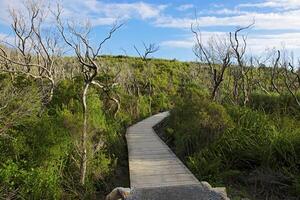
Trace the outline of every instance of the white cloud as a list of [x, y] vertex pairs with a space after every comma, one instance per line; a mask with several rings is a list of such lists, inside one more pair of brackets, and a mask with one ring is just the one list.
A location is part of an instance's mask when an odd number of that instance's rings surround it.
[[[294, 11], [289, 11], [277, 13], [275, 12], [267, 13], [249, 12], [245, 12], [240, 15], [231, 16], [227, 17], [221, 16], [220, 17], [214, 16], [206, 16], [198, 17], [198, 22], [199, 26], [203, 27], [226, 26], [245, 26], [250, 24], [255, 18], [255, 29], [264, 30], [300, 30], [300, 22], [299, 18], [300, 14], [300, 10], [296, 10]], [[195, 20], [191, 18], [178, 18], [170, 16], [164, 16], [157, 19], [154, 23], [156, 26], [160, 27], [181, 28], [185, 29], [190, 27], [192, 23], [195, 23]]]
[[220, 3], [214, 3], [213, 2], [212, 7], [217, 8], [223, 8], [224, 6], [224, 4]]
[[[103, 1], [95, 0], [61, 0], [61, 3], [64, 9], [64, 16], [72, 18], [77, 21], [79, 20], [86, 21], [88, 18], [94, 26], [99, 25], [108, 25], [113, 24], [117, 20], [126, 20], [134, 18], [145, 20], [151, 19], [160, 16], [162, 11], [168, 6], [166, 5], [157, 5], [153, 4], [145, 3], [141, 1], [132, 3], [104, 3]], [[7, 10], [8, 6], [20, 8], [20, 5], [22, 5], [23, 0], [0, 0], [0, 16], [2, 23], [7, 23], [7, 19], [9, 18]], [[50, 2], [52, 9], [55, 9], [55, 2], [45, 1], [46, 2]]]
[[267, 0], [261, 3], [251, 3], [241, 4], [237, 7], [263, 7], [276, 8], [280, 8], [286, 10], [292, 9], [296, 9], [300, 7], [300, 1], [298, 0]]
[[[65, 15], [78, 21], [78, 19], [84, 21], [89, 19], [93, 26], [102, 25], [111, 25], [117, 20], [140, 19], [150, 21], [157, 27], [176, 28], [181, 28], [185, 29], [190, 27], [191, 23], [195, 21], [193, 18], [182, 18], [166, 15], [165, 12], [167, 5], [159, 4], [151, 4], [140, 1], [131, 3], [104, 3], [103, 1], [95, 0], [61, 0], [65, 11], [64, 12]], [[274, 7], [291, 7], [295, 8], [300, 5], [300, 0], [266, 0], [265, 2], [257, 4], [242, 4], [237, 7], [240, 7], [231, 9], [223, 7], [219, 9], [200, 11], [201, 17], [199, 17], [198, 22], [201, 27], [224, 26], [241, 26], [248, 25], [255, 18], [256, 23], [254, 28], [262, 30], [286, 30], [290, 29], [295, 30], [300, 30], [300, 22], [299, 18], [300, 14], [300, 8], [295, 10], [286, 10], [282, 12], [276, 12], [276, 11], [265, 13], [243, 11], [238, 8], [247, 7], [263, 6]], [[8, 18], [6, 10], [9, 5], [18, 6], [22, 5], [22, 0], [0, 0], [0, 17], [4, 23], [8, 23]], [[176, 8], [182, 10], [194, 7], [192, 4], [184, 4]]]
[[180, 5], [179, 7], [175, 8], [180, 11], [184, 11], [189, 10], [195, 7], [194, 6], [193, 4], [182, 4], [184, 5]]
[[63, 0], [63, 6], [68, 16], [74, 18], [79, 18], [84, 20], [89, 19], [93, 26], [102, 25], [108, 25], [112, 24], [117, 20], [128, 20], [134, 18], [138, 19], [147, 20], [158, 17], [166, 8], [168, 6], [160, 4], [161, 5], [150, 4], [142, 2], [126, 3], [105, 3], [101, 1], [97, 0], [84, 0], [86, 1], [78, 0]]
[[250, 36], [248, 41], [251, 51], [256, 52], [261, 52], [266, 49], [276, 48], [277, 49], [281, 49], [284, 45], [287, 49], [292, 50], [299, 51], [300, 49], [300, 42], [299, 37], [300, 39], [300, 33], [284, 33], [280, 34], [269, 34], [254, 36], [252, 37]]
[[186, 28], [190, 27], [191, 23], [194, 23], [195, 21], [194, 19], [188, 18], [178, 18], [170, 16], [161, 16], [154, 21], [154, 25], [159, 27], [176, 28]]
[[102, 17], [98, 18], [93, 18], [89, 20], [93, 26], [98, 26], [107, 25], [111, 25], [115, 23], [118, 18], [106, 17]]
[[164, 41], [160, 43], [160, 46], [164, 47], [175, 48], [184, 48], [191, 49], [193, 47], [194, 43], [194, 41], [190, 39], [185, 39], [187, 40], [172, 40]]
[[103, 3], [99, 1], [95, 0], [89, 0], [93, 2], [92, 6], [90, 9], [91, 11], [96, 12], [99, 14], [102, 13], [106, 16], [125, 18], [135, 17], [139, 17], [143, 19], [147, 19], [155, 17], [157, 17], [160, 13], [165, 7], [162, 5], [157, 5], [159, 6], [148, 4], [143, 2], [129, 3]]
[[[199, 26], [204, 27], [212, 27], [245, 26], [250, 24], [255, 18], [255, 29], [264, 30], [300, 30], [300, 22], [299, 18], [300, 14], [300, 0], [267, 0], [261, 3], [256, 3], [241, 4], [233, 8], [225, 8], [223, 5], [221, 8], [212, 10], [203, 10], [198, 12], [199, 15], [198, 20]], [[159, 27], [176, 28], [186, 29], [190, 27], [191, 24], [195, 22], [194, 18], [184, 17], [186, 18], [181, 18], [168, 15], [162, 15], [154, 21], [154, 25]], [[242, 9], [246, 7], [261, 7], [280, 8], [283, 10], [274, 9], [268, 12], [251, 11]]]
[[[187, 48], [191, 49], [194, 45], [195, 44], [195, 40], [193, 35], [194, 34], [184, 35], [183, 39], [173, 40], [162, 41], [160, 45], [164, 47], [175, 48]], [[204, 43], [208, 42], [212, 37], [222, 38], [228, 33], [220, 32], [201, 32], [201, 39]]]
[[249, 13], [247, 11], [243, 11], [237, 8], [231, 9], [226, 8], [223, 8], [219, 9], [205, 10], [197, 11], [197, 15], [208, 16], [216, 16], [223, 15], [221, 16], [232, 15], [240, 15]]
[[[293, 51], [300, 52], [300, 33], [284, 33], [280, 34], [268, 34], [256, 35], [250, 34], [247, 41], [248, 47], [248, 53], [257, 54], [263, 53], [267, 49], [273, 49], [271, 48], [281, 49], [284, 45], [288, 49]], [[188, 35], [182, 39], [174, 40], [170, 40], [164, 41], [160, 44], [162, 47], [173, 48], [191, 49], [195, 43], [195, 39], [192, 35]], [[201, 38], [204, 44], [209, 40], [212, 36], [223, 36], [227, 33], [217, 32], [201, 32]]]
[[237, 9], [233, 9], [223, 8], [224, 9], [214, 10], [213, 10], [208, 13], [212, 14], [225, 15], [233, 15], [242, 14], [243, 12]]

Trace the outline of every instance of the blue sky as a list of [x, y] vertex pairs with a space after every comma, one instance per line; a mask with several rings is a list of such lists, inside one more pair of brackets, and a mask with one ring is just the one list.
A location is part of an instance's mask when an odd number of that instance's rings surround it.
[[[128, 0], [59, 0], [63, 4], [65, 16], [79, 21], [83, 21], [89, 19], [93, 27], [93, 31], [92, 35], [93, 41], [101, 40], [109, 29], [116, 19], [126, 22], [124, 25], [103, 48], [103, 54], [124, 54], [124, 49], [128, 55], [137, 55], [133, 47], [135, 45], [141, 48], [142, 42], [149, 43], [155, 43], [160, 46], [160, 50], [153, 57], [184, 60], [195, 60], [192, 50], [194, 40], [189, 28], [191, 23], [195, 22], [195, 11], [197, 12], [198, 20], [202, 34], [203, 40], [207, 40], [214, 35], [222, 35], [234, 30], [238, 26], [249, 25], [255, 18], [255, 26], [248, 32], [249, 53], [253, 54], [257, 54], [273, 47], [280, 49], [284, 47], [297, 53], [300, 53], [300, 0], [223, 0], [188, 0], [184, 1], [176, 0], [171, 1], [159, 0], [146, 0], [142, 1]], [[7, 12], [7, 7], [19, 7], [22, 0], [0, 0], [0, 37], [5, 37], [10, 34], [9, 29], [9, 18]]]

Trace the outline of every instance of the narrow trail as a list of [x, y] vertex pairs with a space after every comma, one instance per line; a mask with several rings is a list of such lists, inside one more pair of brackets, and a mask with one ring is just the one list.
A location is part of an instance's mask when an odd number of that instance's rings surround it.
[[206, 182], [200, 182], [188, 169], [154, 131], [153, 127], [164, 119], [169, 115], [169, 112], [164, 112], [152, 116], [141, 121], [133, 125], [127, 129], [126, 138], [127, 139], [129, 164], [130, 181], [130, 185], [134, 192], [130, 199], [141, 199], [145, 200], [156, 199], [158, 200], [163, 199], [192, 199], [228, 199], [227, 197], [225, 188], [213, 188]]
[[130, 181], [132, 187], [136, 188], [155, 187], [170, 186], [199, 184], [199, 181], [194, 176], [183, 164], [169, 148], [159, 137], [153, 130], [153, 126], [154, 126], [168, 116], [168, 112], [164, 112], [150, 117], [130, 127], [127, 131], [127, 138], [129, 157]]

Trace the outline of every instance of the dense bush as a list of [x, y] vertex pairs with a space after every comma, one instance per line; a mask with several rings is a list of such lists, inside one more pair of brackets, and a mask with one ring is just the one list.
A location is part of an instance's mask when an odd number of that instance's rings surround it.
[[[268, 95], [269, 94], [252, 93], [250, 97], [250, 102], [249, 100], [248, 106], [252, 108], [252, 109], [261, 110], [265, 112], [270, 113], [287, 114], [292, 116], [299, 117], [300, 115], [300, 109], [297, 103], [294, 98], [294, 97], [287, 93], [279, 95], [278, 94], [274, 94]], [[300, 99], [300, 94], [298, 94], [298, 99]]]
[[[299, 148], [300, 142], [300, 123], [289, 115], [284, 116], [276, 111], [268, 110], [273, 115], [265, 114], [261, 108], [255, 111], [248, 108], [228, 105], [224, 107], [215, 103], [210, 103], [204, 95], [192, 95], [185, 95], [177, 101], [175, 109], [171, 112], [171, 116], [168, 122], [167, 136], [174, 141], [169, 144], [174, 145], [179, 155], [184, 155], [184, 160], [195, 175], [201, 180], [205, 180], [217, 185], [224, 184], [228, 185], [236, 184], [241, 185], [249, 190], [253, 189], [254, 193], [251, 197], [260, 198], [268, 196], [271, 198], [286, 198], [283, 194], [289, 193], [289, 197], [300, 195], [299, 185], [300, 167], [300, 153]], [[212, 134], [220, 136], [208, 140], [207, 136]]]
[[68, 131], [62, 126], [63, 119], [55, 116], [55, 118], [45, 115], [40, 118], [32, 118], [30, 122], [25, 123], [13, 129], [10, 134], [10, 138], [1, 138], [0, 141], [0, 158], [2, 161], [0, 171], [0, 193], [4, 192], [2, 195], [10, 193], [17, 197], [24, 196], [31, 197], [35, 199], [48, 198], [59, 198], [62, 193], [61, 185], [62, 177], [60, 176], [65, 166], [64, 163], [71, 147], [71, 142], [69, 139]]
[[171, 134], [174, 139], [174, 144], [176, 148], [177, 153], [182, 156], [188, 156], [206, 147], [210, 143], [214, 141], [222, 135], [226, 129], [230, 127], [231, 125], [230, 119], [226, 112], [224, 107], [214, 102], [211, 102], [209, 98], [206, 97], [206, 95], [198, 90], [192, 88], [185, 92], [183, 98], [179, 98], [175, 105], [175, 108], [171, 112], [171, 117], [169, 118], [169, 122], [171, 125], [168, 130], [169, 134]]
[[[300, 148], [299, 117], [299, 109], [290, 95], [272, 95], [252, 94], [246, 107], [230, 106], [213, 102], [207, 97], [209, 93], [208, 69], [193, 63], [156, 59], [142, 60], [138, 58], [103, 56], [102, 60], [107, 71], [99, 74], [95, 79], [107, 83], [111, 83], [116, 80], [119, 84], [111, 90], [101, 90], [91, 86], [88, 95], [88, 161], [86, 185], [82, 186], [79, 182], [79, 161], [78, 143], [82, 129], [82, 110], [81, 97], [83, 88], [83, 78], [78, 75], [78, 69], [71, 73], [69, 72], [77, 62], [72, 57], [61, 59], [63, 66], [68, 66], [65, 77], [58, 80], [51, 103], [45, 106], [41, 102], [40, 80], [35, 80], [25, 76], [11, 76], [0, 74], [0, 197], [8, 198], [39, 199], [101, 199], [98, 195], [107, 193], [116, 186], [129, 186], [126, 142], [124, 138], [126, 127], [139, 120], [161, 111], [172, 109], [166, 136], [170, 144], [200, 180], [206, 180], [212, 183], [237, 183], [243, 186], [254, 187], [260, 191], [265, 192], [264, 197], [276, 194], [280, 197], [281, 192], [296, 196], [300, 192], [299, 172]], [[225, 103], [232, 104], [232, 82], [229, 73], [225, 73], [224, 82], [220, 89], [219, 101]], [[109, 97], [117, 97], [120, 102], [120, 108], [115, 116], [116, 105]]]
[[[91, 198], [91, 196], [97, 189], [101, 191], [106, 191], [110, 189], [109, 180], [107, 177], [111, 176], [116, 168], [116, 163], [117, 157], [120, 157], [120, 152], [124, 153], [125, 144], [116, 132], [121, 130], [119, 126], [114, 126], [105, 115], [101, 108], [102, 104], [95, 91], [91, 91], [88, 103], [90, 107], [89, 112], [89, 129], [90, 135], [89, 154], [93, 153], [94, 144], [103, 141], [103, 147], [93, 155], [89, 163], [87, 183], [83, 189], [79, 183], [78, 164], [76, 161], [78, 157], [78, 153], [76, 150], [76, 142], [80, 136], [82, 116], [82, 109], [79, 96], [81, 88], [80, 84], [75, 84], [70, 80], [63, 80], [56, 89], [53, 100], [40, 116], [39, 108], [26, 116], [26, 120], [22, 119], [15, 119], [14, 126], [10, 126], [7, 132], [8, 137], [0, 137], [0, 195], [9, 198], [10, 195], [16, 198], [49, 199], [74, 198]], [[35, 106], [32, 101], [28, 106]], [[29, 94], [33, 95], [34, 90]], [[23, 102], [28, 102], [25, 98]], [[23, 105], [19, 103], [18, 106]], [[13, 102], [9, 104], [11, 106]]]
[[[16, 76], [12, 80], [10, 76], [1, 74], [0, 79], [1, 88], [0, 101], [0, 112], [0, 131], [5, 130], [5, 138], [0, 132], [0, 197], [11, 198], [40, 199], [96, 199], [98, 194], [105, 194], [117, 186], [129, 186], [128, 175], [127, 151], [124, 136], [125, 131], [129, 124], [160, 111], [169, 109], [172, 105], [172, 96], [176, 93], [179, 82], [179, 78], [183, 72], [181, 71], [182, 63], [162, 60], [150, 60], [153, 74], [160, 74], [151, 76], [151, 82], [152, 94], [148, 92], [149, 85], [143, 72], [147, 71], [145, 62], [140, 59], [124, 57], [105, 57], [105, 63], [111, 68], [110, 73], [100, 75], [95, 79], [110, 83], [114, 73], [118, 71], [117, 66], [126, 64], [127, 69], [122, 70], [120, 77], [120, 85], [110, 91], [100, 90], [91, 86], [88, 95], [88, 157], [87, 178], [85, 186], [79, 185], [79, 164], [78, 143], [82, 129], [82, 108], [81, 99], [83, 83], [83, 77], [73, 75], [72, 79], [61, 79], [55, 88], [52, 101], [46, 106], [41, 104], [38, 81], [34, 81], [30, 77]], [[109, 95], [119, 97], [121, 106], [119, 111], [115, 117], [115, 104], [109, 99]], [[74, 61], [70, 57], [65, 65]], [[139, 93], [135, 92], [138, 87]]]

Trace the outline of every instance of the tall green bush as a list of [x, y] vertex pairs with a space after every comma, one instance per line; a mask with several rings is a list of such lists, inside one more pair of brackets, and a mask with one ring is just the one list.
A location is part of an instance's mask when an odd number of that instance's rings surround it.
[[[280, 122], [274, 115], [272, 117], [258, 111], [253, 111], [246, 108], [228, 107], [227, 111], [231, 117], [234, 124], [234, 128], [228, 130], [217, 140], [202, 150], [189, 157], [187, 163], [191, 170], [196, 174], [199, 179], [211, 181], [213, 183], [227, 183], [231, 181], [238, 182], [241, 184], [258, 184], [266, 195], [273, 195], [280, 197], [283, 192], [290, 192], [290, 194], [299, 194], [298, 184], [299, 170], [299, 157], [300, 153], [298, 148], [299, 142], [299, 124], [290, 123], [293, 119], [286, 120]], [[293, 124], [288, 130], [286, 128]]]
[[169, 134], [173, 134], [174, 140], [174, 144], [176, 148], [176, 152], [183, 157], [192, 155], [196, 152], [204, 148], [212, 142], [221, 136], [231, 125], [230, 117], [228, 116], [224, 107], [214, 102], [211, 102], [209, 98], [205, 94], [198, 90], [192, 89], [186, 92], [182, 98], [179, 98], [175, 105], [175, 108], [171, 112], [171, 116], [169, 119], [170, 126], [169, 129]]

